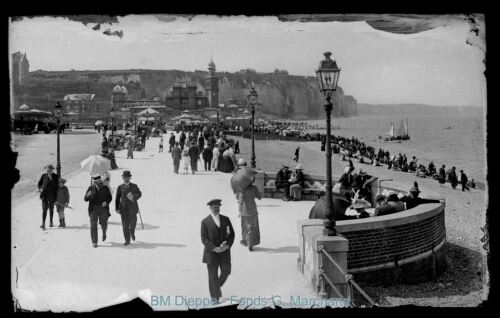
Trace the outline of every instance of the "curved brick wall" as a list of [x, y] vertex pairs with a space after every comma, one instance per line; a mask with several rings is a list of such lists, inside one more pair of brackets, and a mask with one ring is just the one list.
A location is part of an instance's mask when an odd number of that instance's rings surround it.
[[446, 238], [444, 214], [444, 204], [424, 204], [408, 210], [391, 215], [357, 220], [337, 221], [337, 231], [350, 241], [347, 259], [348, 272], [353, 275], [356, 282], [389, 284], [398, 282], [405, 283], [416, 283], [430, 280], [440, 275], [446, 267], [446, 261], [443, 248]]
[[[352, 274], [357, 283], [375, 285], [379, 284], [388, 285], [395, 283], [404, 283], [408, 284], [425, 282], [437, 278], [446, 268], [445, 244], [446, 240], [445, 217], [445, 203], [443, 199], [431, 192], [421, 189], [427, 198], [441, 199], [443, 203], [422, 204], [412, 209], [390, 215], [353, 220], [337, 221], [336, 226], [337, 232], [348, 240], [347, 265], [348, 274]], [[379, 190], [390, 189], [406, 193], [403, 189], [409, 188], [409, 185], [401, 185], [389, 182], [388, 186], [382, 186], [378, 189], [372, 188], [372, 192]], [[312, 226], [323, 227], [322, 220], [299, 220], [299, 231], [304, 227]], [[303, 264], [304, 256], [299, 254], [299, 264]]]

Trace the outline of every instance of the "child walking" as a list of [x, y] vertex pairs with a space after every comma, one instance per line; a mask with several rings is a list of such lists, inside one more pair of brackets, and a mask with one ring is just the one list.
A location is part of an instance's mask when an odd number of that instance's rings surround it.
[[159, 143], [159, 153], [162, 152], [163, 152], [163, 140], [164, 140], [162, 136]]
[[64, 213], [65, 207], [67, 207], [69, 203], [70, 197], [68, 189], [65, 185], [65, 184], [67, 180], [63, 178], [62, 177], [59, 181], [59, 186], [57, 190], [57, 196], [55, 204], [57, 208], [57, 211], [59, 215], [59, 223], [60, 221], [59, 227], [63, 227], [64, 228], [66, 226], [65, 221], [65, 217]]

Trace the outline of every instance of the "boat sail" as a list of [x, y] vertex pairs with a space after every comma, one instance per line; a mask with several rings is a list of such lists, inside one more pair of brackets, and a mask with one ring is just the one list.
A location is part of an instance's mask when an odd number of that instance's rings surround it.
[[389, 131], [386, 133], [390, 136], [384, 139], [387, 141], [400, 140], [409, 140], [410, 138], [409, 134], [408, 133], [408, 123], [407, 118], [403, 118], [401, 121], [400, 125], [395, 134], [394, 129], [394, 125], [391, 121], [391, 127]]
[[394, 137], [394, 127], [392, 122], [391, 124], [391, 128], [387, 134], [391, 136], [392, 137]]
[[403, 119], [402, 119], [399, 127], [395, 135], [395, 137], [407, 137], [408, 135], [408, 126], [407, 119], [405, 118]]

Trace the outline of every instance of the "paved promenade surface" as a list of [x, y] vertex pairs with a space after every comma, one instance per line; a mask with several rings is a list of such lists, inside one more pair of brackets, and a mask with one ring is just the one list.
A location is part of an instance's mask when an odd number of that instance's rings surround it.
[[[297, 220], [307, 218], [314, 201], [292, 202], [265, 198], [257, 202], [261, 233], [261, 243], [252, 253], [238, 243], [241, 238], [241, 222], [237, 216], [238, 206], [230, 186], [231, 174], [203, 170], [202, 165], [198, 164], [198, 174], [191, 175], [174, 174], [171, 156], [167, 148], [164, 153], [158, 153], [158, 138], [149, 138], [143, 151], [135, 152], [133, 160], [126, 160], [126, 150], [115, 152], [119, 169], [111, 171], [111, 184], [114, 191], [106, 242], [101, 241], [102, 233], [99, 227], [99, 248], [92, 248], [87, 203], [82, 199], [91, 180], [87, 173], [80, 172], [65, 176], [71, 197], [70, 205], [75, 210], [65, 209], [67, 228], [58, 228], [58, 215], [54, 212], [54, 227], [41, 230], [41, 201], [34, 195], [14, 203], [12, 214], [12, 291], [21, 308], [29, 310], [74, 311], [89, 311], [132, 299], [138, 296], [150, 303], [150, 295], [162, 296], [165, 301], [170, 295], [170, 304], [154, 306], [154, 310], [184, 310], [189, 307], [181, 301], [181, 297], [209, 299], [207, 268], [202, 262], [203, 245], [200, 236], [201, 220], [211, 213], [206, 203], [213, 198], [222, 199], [221, 213], [231, 219], [236, 235], [232, 251], [232, 272], [222, 290], [224, 300], [247, 298], [239, 308], [244, 308], [258, 297], [278, 296], [283, 307], [289, 307], [290, 297], [317, 297], [297, 268], [298, 248]], [[139, 202], [144, 228], [138, 219], [135, 242], [125, 247], [120, 216], [115, 213], [114, 202], [117, 187], [122, 181], [122, 170], [131, 170], [132, 182], [138, 184], [143, 194]]]

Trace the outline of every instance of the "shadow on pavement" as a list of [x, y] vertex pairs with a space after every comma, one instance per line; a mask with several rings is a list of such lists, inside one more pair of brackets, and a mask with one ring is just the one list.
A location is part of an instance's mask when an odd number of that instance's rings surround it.
[[66, 227], [62, 229], [78, 229], [76, 230], [85, 229], [90, 229], [90, 226], [88, 225], [77, 226], [73, 226], [69, 225], [70, 226], [66, 226]]
[[111, 246], [107, 245], [99, 245], [99, 247], [118, 247], [126, 249], [154, 249], [158, 247], [186, 247], [186, 246], [182, 244], [178, 244], [156, 243], [150, 243], [138, 241], [132, 241], [130, 245], [126, 246], [121, 243], [112, 242], [100, 243], [103, 244], [107, 244], [105, 243], [111, 244]]
[[144, 229], [143, 229], [141, 225], [140, 220], [138, 220], [136, 228], [136, 230], [148, 230], [152, 230], [160, 228], [160, 226], [152, 225], [145, 223], [144, 224]]
[[274, 248], [266, 248], [255, 246], [254, 248], [254, 252], [259, 252], [278, 253], [299, 253], [299, 247], [297, 246], [289, 246]]
[[269, 204], [265, 205], [257, 205], [257, 207], [279, 207], [282, 205], [274, 205]]

